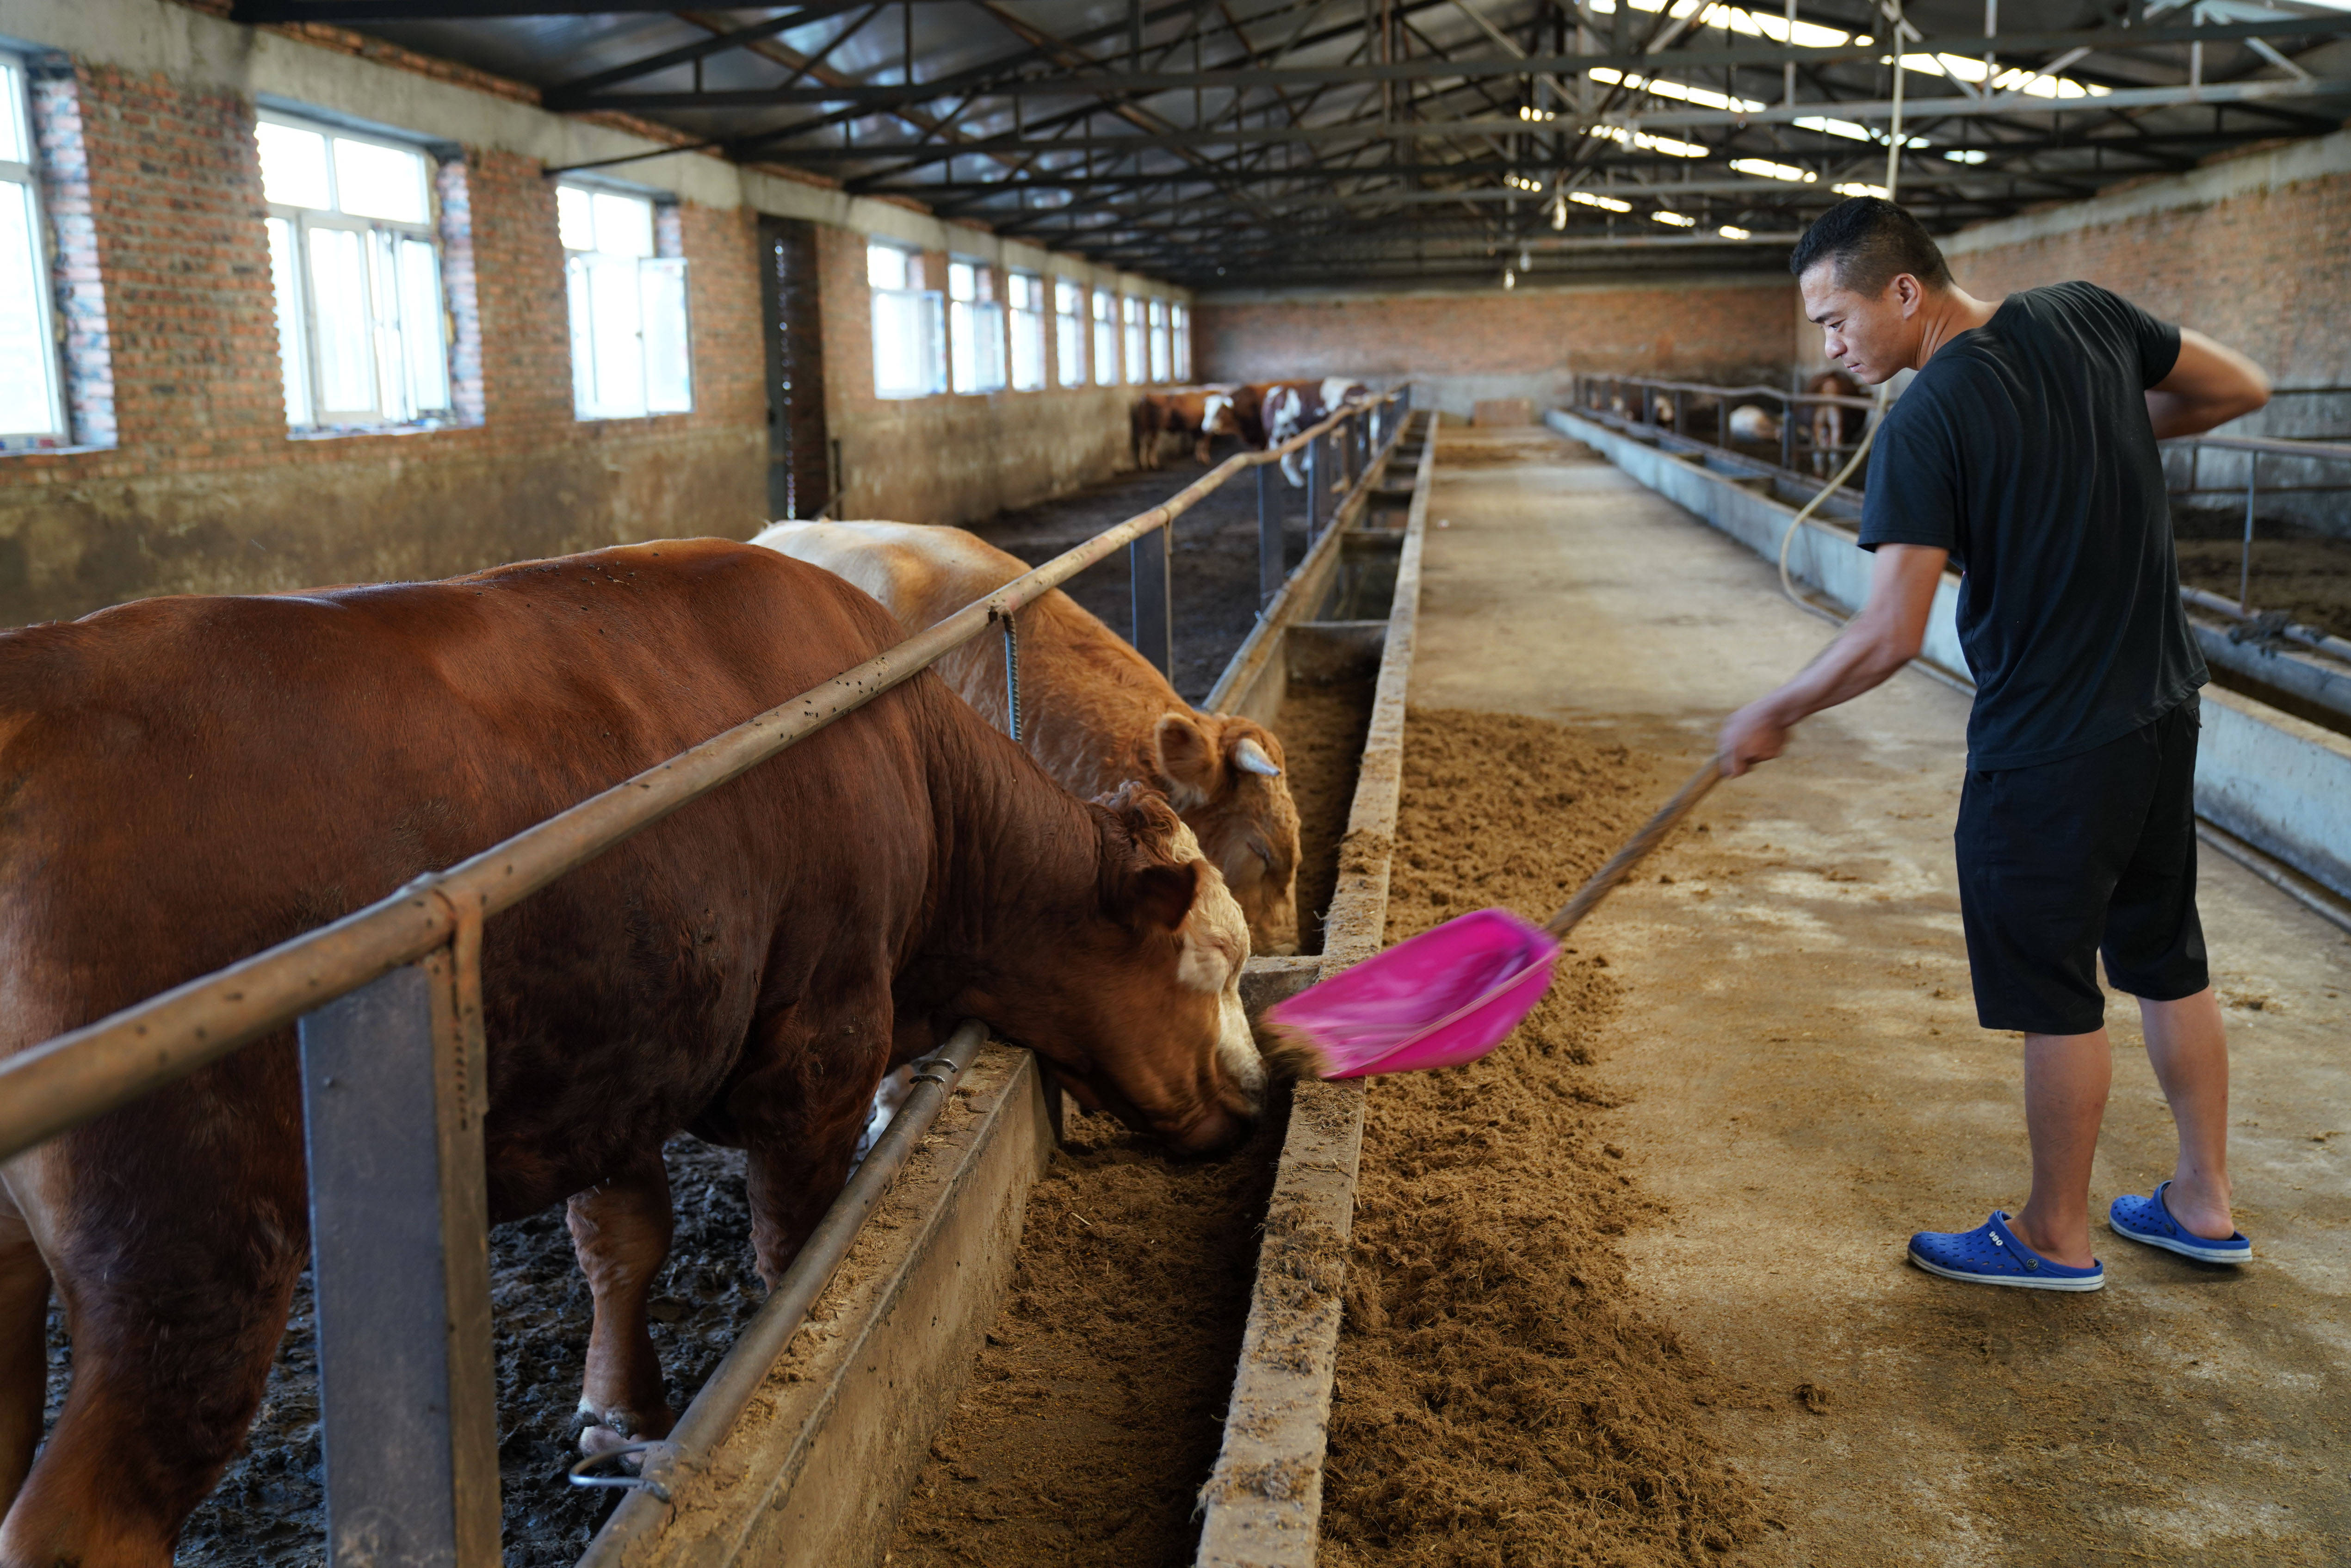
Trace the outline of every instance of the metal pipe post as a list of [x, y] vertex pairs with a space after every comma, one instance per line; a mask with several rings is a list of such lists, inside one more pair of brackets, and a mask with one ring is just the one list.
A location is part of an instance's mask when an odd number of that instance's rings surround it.
[[1321, 521], [1323, 467], [1322, 460], [1322, 441], [1319, 436], [1308, 441], [1304, 448], [1307, 470], [1306, 493], [1306, 513], [1308, 540], [1310, 547], [1321, 530]]
[[2261, 454], [2256, 451], [2248, 453], [2248, 473], [2244, 534], [2241, 560], [2241, 584], [2239, 604], [2241, 613], [2250, 614], [2250, 565], [2251, 549], [2253, 539], [2258, 469]]
[[1782, 443], [1782, 469], [1792, 471], [1793, 434], [1799, 405], [1790, 399], [1783, 401], [1783, 412]]
[[1260, 608], [1269, 603], [1280, 590], [1286, 575], [1285, 542], [1280, 501], [1280, 485], [1278, 465], [1267, 462], [1257, 466], [1257, 496], [1259, 524]]
[[308, 1166], [329, 1561], [334, 1568], [368, 1568], [392, 1562], [451, 1568], [496, 1568], [501, 1561], [496, 1396], [486, 1257], [486, 1206], [482, 1123], [487, 1093], [479, 983], [479, 918], [461, 923], [457, 941], [303, 1016], [298, 1029]]
[[1172, 630], [1172, 593], [1169, 528], [1165, 527], [1138, 535], [1130, 546], [1130, 559], [1135, 647], [1167, 678], [1173, 680]]
[[1022, 740], [1021, 709], [1019, 685], [1018, 637], [1015, 615], [1008, 612], [1003, 619], [1003, 645], [1006, 666], [1007, 732], [1008, 738], [1017, 743]]

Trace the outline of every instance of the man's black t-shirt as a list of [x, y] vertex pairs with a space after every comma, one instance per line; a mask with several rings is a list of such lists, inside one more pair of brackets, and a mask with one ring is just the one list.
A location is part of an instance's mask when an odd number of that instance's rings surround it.
[[1860, 543], [1943, 547], [1964, 573], [1956, 621], [1978, 692], [1969, 727], [1970, 767], [1985, 770], [2033, 766], [2091, 749], [2153, 722], [2209, 678], [2182, 612], [2164, 476], [2143, 392], [2169, 374], [2179, 356], [2179, 330], [2095, 284], [2074, 282], [2011, 294], [1986, 326], [1959, 334], [1934, 354], [1886, 418], [1869, 464]]

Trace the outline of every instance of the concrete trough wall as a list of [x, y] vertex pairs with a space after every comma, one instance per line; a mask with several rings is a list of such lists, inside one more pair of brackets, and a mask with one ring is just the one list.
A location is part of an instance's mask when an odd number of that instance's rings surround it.
[[[2351, 897], [2351, 739], [2237, 693], [2206, 687], [2197, 780], [2197, 810], [2206, 819], [2340, 896]], [[1754, 494], [1697, 462], [1669, 455], [1570, 412], [1552, 410], [1544, 416], [1551, 428], [1590, 445], [1635, 478], [1771, 560], [1797, 509]], [[1788, 550], [1791, 576], [1845, 613], [1856, 610], [1867, 598], [1868, 556], [1855, 547], [1852, 530], [1810, 518]], [[1947, 571], [1931, 612], [1923, 657], [1956, 679], [1968, 678], [1955, 624], [1959, 577]]]

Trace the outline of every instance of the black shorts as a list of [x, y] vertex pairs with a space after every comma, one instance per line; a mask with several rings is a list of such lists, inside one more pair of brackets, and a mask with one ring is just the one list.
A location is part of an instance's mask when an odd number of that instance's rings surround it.
[[2087, 1033], [2102, 1026], [2105, 1008], [2094, 964], [2100, 954], [2116, 989], [2150, 1000], [2176, 1000], [2209, 985], [2205, 945], [2195, 904], [2196, 853], [2192, 790], [2200, 705], [2193, 695], [2158, 719], [2103, 747], [2041, 766], [1967, 773], [1955, 839], [1965, 934], [1980, 1025], [1987, 1029], [2063, 1035]]

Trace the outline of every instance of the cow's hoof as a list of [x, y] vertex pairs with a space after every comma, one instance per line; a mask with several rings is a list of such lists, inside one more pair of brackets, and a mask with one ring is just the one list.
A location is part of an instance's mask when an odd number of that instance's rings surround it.
[[674, 1424], [674, 1417], [665, 1405], [645, 1415], [622, 1407], [600, 1409], [583, 1404], [575, 1413], [571, 1422], [582, 1457], [611, 1452], [632, 1444], [665, 1436]]

